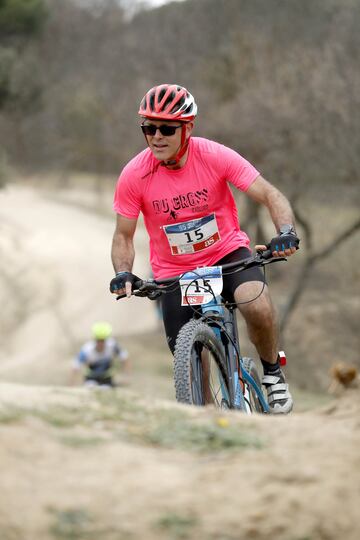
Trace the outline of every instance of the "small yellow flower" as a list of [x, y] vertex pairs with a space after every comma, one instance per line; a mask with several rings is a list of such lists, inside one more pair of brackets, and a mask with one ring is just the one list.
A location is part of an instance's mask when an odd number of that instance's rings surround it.
[[224, 417], [219, 417], [216, 422], [218, 426], [222, 427], [223, 428], [229, 427], [230, 423], [228, 419]]

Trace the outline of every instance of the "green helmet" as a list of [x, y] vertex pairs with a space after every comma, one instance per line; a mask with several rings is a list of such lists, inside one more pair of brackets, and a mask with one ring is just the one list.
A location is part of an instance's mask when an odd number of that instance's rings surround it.
[[109, 323], [105, 322], [95, 322], [92, 327], [92, 331], [94, 339], [99, 340], [104, 340], [111, 336], [112, 331], [112, 327]]

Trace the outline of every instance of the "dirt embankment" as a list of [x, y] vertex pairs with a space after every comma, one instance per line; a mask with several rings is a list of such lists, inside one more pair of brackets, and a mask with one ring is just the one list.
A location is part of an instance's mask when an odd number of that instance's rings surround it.
[[319, 409], [286, 417], [247, 417], [236, 413], [194, 409], [166, 401], [144, 401], [136, 394], [124, 389], [109, 393], [57, 388], [24, 386], [2, 383], [0, 387], [0, 423], [1, 445], [0, 535], [3, 540], [74, 539], [166, 539], [233, 540], [249, 538], [257, 540], [334, 540], [340, 538], [358, 540], [360, 533], [358, 518], [360, 470], [360, 407], [359, 390], [351, 390], [339, 400]]

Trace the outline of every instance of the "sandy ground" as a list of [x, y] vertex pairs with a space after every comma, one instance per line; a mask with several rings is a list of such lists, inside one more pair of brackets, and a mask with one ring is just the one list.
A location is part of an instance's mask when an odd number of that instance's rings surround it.
[[31, 387], [2, 383], [0, 387], [0, 459], [1, 467], [0, 514], [0, 535], [3, 540], [73, 539], [179, 539], [222, 540], [248, 539], [307, 540], [358, 539], [360, 534], [358, 518], [360, 473], [359, 390], [350, 391], [339, 400], [324, 408], [283, 418], [267, 417], [244, 417], [235, 413], [221, 413], [211, 410], [198, 410], [168, 402], [145, 403], [127, 390], [122, 390], [120, 403], [115, 407], [114, 394], [103, 400], [80, 389], [71, 391], [44, 387]]
[[[0, 540], [114, 539], [269, 540], [357, 540], [360, 536], [358, 513], [360, 505], [360, 390], [356, 386], [320, 407], [317, 401], [285, 418], [251, 417], [179, 406], [174, 403], [168, 351], [159, 333], [153, 305], [140, 299], [117, 302], [106, 292], [112, 271], [109, 255], [114, 222], [112, 215], [91, 212], [93, 200], [84, 191], [81, 208], [66, 196], [17, 185], [0, 192], [0, 287], [2, 306], [0, 314], [1, 334], [0, 365]], [[87, 338], [92, 321], [104, 318], [109, 320], [131, 350], [135, 366], [129, 387], [101, 395], [78, 388], [64, 388], [71, 359], [81, 342]], [[143, 230], [140, 235], [135, 270], [140, 275], [147, 274], [147, 240]], [[163, 401], [148, 398], [155, 394], [170, 399]]]

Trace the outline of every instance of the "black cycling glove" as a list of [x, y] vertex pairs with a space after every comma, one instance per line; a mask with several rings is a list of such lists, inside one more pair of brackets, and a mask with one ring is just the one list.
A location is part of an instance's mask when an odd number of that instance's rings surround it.
[[285, 226], [280, 229], [279, 235], [273, 238], [269, 244], [269, 248], [271, 252], [278, 251], [284, 251], [293, 247], [297, 249], [299, 248], [299, 243], [300, 241], [296, 234], [295, 229], [291, 226]]
[[110, 292], [113, 293], [117, 293], [119, 289], [124, 289], [126, 284], [124, 283], [129, 282], [133, 285], [135, 282], [141, 280], [138, 277], [130, 272], [127, 272], [123, 271], [125, 272], [120, 272], [116, 273], [116, 276], [111, 280], [110, 285]]

